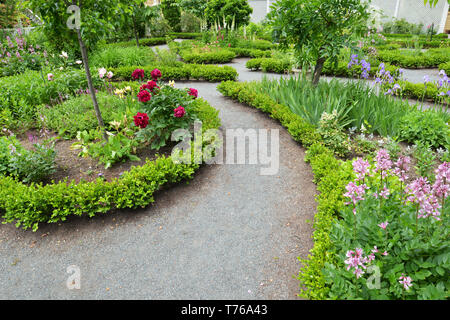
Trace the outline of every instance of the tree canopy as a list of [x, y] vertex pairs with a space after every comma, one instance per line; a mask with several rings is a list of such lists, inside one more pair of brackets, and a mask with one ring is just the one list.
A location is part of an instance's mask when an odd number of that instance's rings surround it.
[[361, 35], [367, 31], [367, 24], [370, 16], [369, 11], [369, 1], [353, 0], [279, 0], [272, 5], [272, 9], [268, 16], [269, 21], [273, 27], [273, 35], [276, 41], [280, 42], [282, 47], [294, 47], [297, 56], [301, 62], [316, 63], [316, 68], [314, 74], [313, 82], [317, 84], [325, 60], [336, 61], [342, 48], [349, 44], [351, 37]]

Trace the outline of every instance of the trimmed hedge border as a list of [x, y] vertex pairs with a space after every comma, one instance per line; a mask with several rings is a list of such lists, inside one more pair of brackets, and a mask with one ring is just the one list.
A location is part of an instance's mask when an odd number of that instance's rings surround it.
[[249, 60], [246, 64], [246, 68], [257, 71], [261, 69], [264, 72], [272, 72], [282, 74], [287, 73], [292, 71], [292, 65], [290, 61], [286, 60], [282, 60], [274, 58], [256, 58]]
[[[152, 46], [165, 44], [167, 43], [167, 39], [162, 37], [158, 38], [144, 38], [139, 40], [140, 47], [141, 46]], [[130, 40], [132, 41], [127, 41], [112, 43], [108, 44], [108, 46], [117, 47], [125, 47], [136, 46], [136, 41], [134, 40]]]
[[314, 226], [315, 230], [313, 234], [314, 245], [307, 259], [299, 259], [302, 264], [298, 279], [303, 287], [300, 296], [311, 299], [324, 299], [329, 289], [326, 287], [325, 280], [321, 272], [326, 262], [334, 262], [335, 256], [332, 251], [333, 247], [329, 235], [337, 214], [344, 204], [343, 196], [347, 183], [352, 179], [351, 172], [345, 169], [340, 160], [336, 159], [332, 151], [323, 145], [321, 137], [317, 132], [314, 126], [308, 123], [302, 118], [294, 113], [286, 106], [278, 104], [266, 94], [255, 92], [245, 83], [228, 82], [223, 82], [217, 88], [223, 95], [261, 110], [280, 122], [289, 132], [293, 138], [307, 148], [305, 160], [310, 163], [314, 176], [314, 181], [317, 185], [317, 189], [320, 193], [316, 198], [318, 206], [314, 219]]
[[[74, 215], [78, 216], [87, 215], [91, 217], [101, 213], [107, 213], [116, 209], [135, 208], [143, 208], [154, 202], [154, 193], [167, 185], [192, 179], [195, 171], [201, 166], [197, 164], [175, 164], [170, 157], [162, 156], [153, 161], [148, 161], [143, 166], [133, 167], [120, 178], [116, 178], [109, 182], [99, 179], [93, 182], [82, 182], [78, 183], [66, 181], [48, 185], [38, 184], [26, 185], [10, 177], [0, 176], [0, 214], [6, 220], [2, 223], [15, 223], [18, 228], [37, 230], [39, 223], [53, 223], [66, 220], [68, 216]], [[203, 131], [210, 129], [217, 129], [221, 126], [217, 111], [205, 101], [202, 103], [198, 103], [196, 111], [203, 123]]]
[[156, 68], [162, 72], [163, 76], [163, 80], [204, 80], [210, 82], [218, 82], [223, 81], [236, 80], [238, 76], [237, 70], [229, 66], [201, 65], [202, 64], [184, 64], [175, 67], [173, 66], [163, 66], [159, 65], [151, 66], [136, 66], [122, 67], [111, 69], [114, 75], [113, 80], [118, 81], [127, 81], [132, 80], [131, 76], [133, 71], [138, 68], [144, 70], [147, 77], [149, 79], [152, 70]]
[[168, 34], [171, 38], [180, 39], [202, 39], [202, 33], [196, 33], [178, 32], [172, 32]]
[[181, 50], [179, 53], [184, 62], [194, 64], [222, 64], [231, 62], [237, 55], [232, 51], [227, 49], [221, 49], [215, 52], [208, 52], [196, 53], [189, 50]]

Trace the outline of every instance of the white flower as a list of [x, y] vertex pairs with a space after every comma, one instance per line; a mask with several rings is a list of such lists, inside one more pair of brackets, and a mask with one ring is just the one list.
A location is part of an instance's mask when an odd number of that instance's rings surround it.
[[81, 60], [76, 60], [75, 63], [79, 65], [83, 63], [82, 62]]
[[60, 67], [59, 70], [61, 71], [65, 68], [62, 67]]
[[114, 74], [110, 71], [107, 73], [107, 78], [110, 79], [112, 78]]
[[68, 59], [68, 53], [64, 51], [63, 50], [60, 56], [61, 57], [65, 59]]
[[108, 71], [104, 68], [100, 68], [98, 71], [100, 79], [101, 78], [102, 79], [105, 75], [107, 72]]

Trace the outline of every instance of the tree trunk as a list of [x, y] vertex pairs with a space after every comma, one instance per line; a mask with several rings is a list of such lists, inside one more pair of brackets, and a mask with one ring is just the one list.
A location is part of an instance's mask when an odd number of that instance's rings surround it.
[[102, 131], [103, 136], [106, 141], [108, 141], [108, 137], [105, 130], [104, 123], [98, 104], [96, 96], [95, 89], [93, 86], [92, 79], [88, 62], [87, 50], [83, 41], [80, 30], [76, 29], [77, 34], [83, 61], [84, 66], [88, 83], [88, 87], [90, 92], [94, 107], [98, 123]]
[[321, 74], [323, 67], [324, 64], [326, 60], [327, 59], [323, 57], [319, 57], [316, 63], [316, 64], [313, 75], [312, 82], [315, 87], [318, 83], [320, 79]]
[[138, 49], [139, 47], [139, 37], [136, 25], [136, 21], [134, 13], [133, 14], [132, 18], [133, 22], [133, 29], [136, 42]]

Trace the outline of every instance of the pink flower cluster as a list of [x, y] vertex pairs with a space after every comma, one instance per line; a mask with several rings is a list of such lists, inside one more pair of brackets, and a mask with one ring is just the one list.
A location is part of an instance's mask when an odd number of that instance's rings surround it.
[[405, 182], [408, 178], [408, 176], [406, 175], [410, 168], [409, 166], [411, 162], [410, 158], [406, 156], [400, 156], [398, 160], [395, 163], [395, 167], [393, 171], [394, 174], [398, 177], [400, 181]]
[[[357, 203], [357, 202], [365, 200], [364, 196], [365, 194], [365, 190], [369, 188], [364, 184], [357, 186], [354, 182], [350, 182], [346, 187], [347, 192], [343, 195], [351, 200], [349, 202], [344, 203], [347, 205], [352, 203], [355, 207]], [[356, 214], [356, 209], [354, 208], [352, 213]]]
[[380, 172], [381, 178], [385, 178], [388, 174], [388, 169], [389, 171], [392, 167], [392, 162], [388, 153], [386, 149], [381, 149], [377, 152], [376, 159], [376, 172]]
[[412, 285], [412, 280], [411, 278], [406, 276], [402, 273], [402, 275], [399, 279], [399, 283], [402, 284], [405, 290], [409, 290], [409, 289]]
[[432, 188], [433, 192], [433, 194], [437, 197], [442, 198], [444, 199], [448, 197], [449, 192], [450, 188], [449, 184], [450, 170], [450, 162], [446, 162], [442, 164], [435, 170], [436, 176], [436, 180]]
[[413, 183], [408, 184], [406, 190], [409, 195], [406, 201], [419, 205], [419, 211], [418, 218], [426, 218], [432, 215], [436, 220], [440, 220], [440, 213], [439, 208], [441, 207], [436, 196], [432, 192], [432, 188], [427, 178], [420, 177], [412, 182]]
[[354, 268], [353, 272], [356, 276], [356, 278], [360, 278], [363, 273], [365, 272], [362, 270], [367, 268], [366, 264], [371, 262], [375, 257], [373, 254], [366, 257], [362, 254], [364, 254], [363, 249], [359, 248], [356, 248], [355, 251], [351, 250], [347, 251], [346, 255], [347, 259], [343, 262], [347, 265], [347, 270]]
[[359, 158], [352, 163], [355, 174], [356, 172], [357, 177], [356, 181], [363, 181], [368, 173], [369, 175], [369, 170], [368, 170], [370, 166], [369, 162], [362, 159], [363, 158]]

